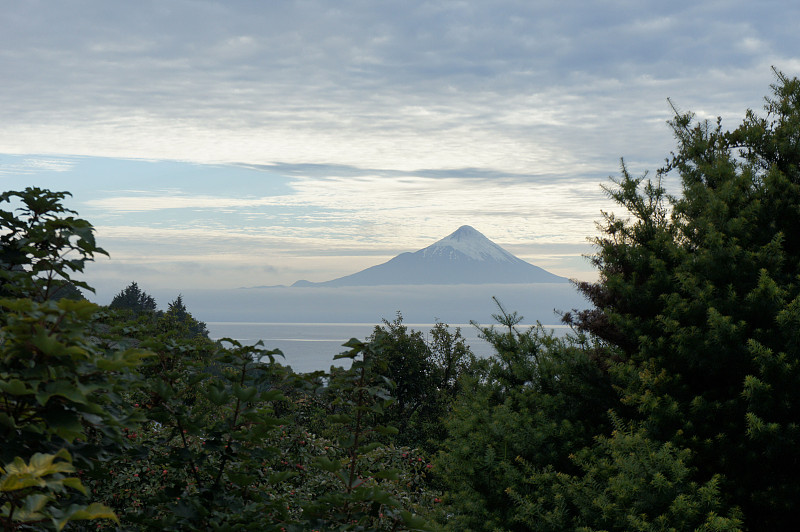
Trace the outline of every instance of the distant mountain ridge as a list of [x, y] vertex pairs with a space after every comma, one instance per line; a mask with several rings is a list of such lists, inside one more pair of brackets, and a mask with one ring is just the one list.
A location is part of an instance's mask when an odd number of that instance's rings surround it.
[[485, 284], [556, 283], [569, 282], [566, 278], [558, 276], [515, 256], [490, 240], [481, 233], [470, 226], [464, 225], [451, 234], [429, 246], [415, 252], [405, 252], [382, 264], [374, 266], [353, 274], [323, 282], [298, 281], [292, 285], [297, 287], [310, 286], [356, 286], [442, 284]]

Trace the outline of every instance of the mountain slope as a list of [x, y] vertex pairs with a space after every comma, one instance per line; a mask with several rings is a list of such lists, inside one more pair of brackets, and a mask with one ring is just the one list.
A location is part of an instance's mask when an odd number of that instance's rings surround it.
[[371, 267], [356, 273], [326, 282], [314, 283], [307, 281], [299, 281], [292, 286], [367, 286], [374, 285], [435, 284], [543, 283], [566, 282], [566, 278], [555, 275], [514, 256], [473, 228], [465, 225], [446, 237], [419, 251], [402, 253], [385, 263]]

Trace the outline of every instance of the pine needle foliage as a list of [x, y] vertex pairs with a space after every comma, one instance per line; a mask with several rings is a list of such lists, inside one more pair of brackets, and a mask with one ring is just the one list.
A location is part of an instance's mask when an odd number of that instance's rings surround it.
[[[629, 175], [626, 170], [608, 193], [626, 212], [624, 218], [606, 214], [593, 261], [599, 269], [600, 281], [578, 285], [597, 308], [571, 317], [578, 327], [620, 350], [605, 360], [620, 387], [622, 404], [630, 408], [649, 438], [691, 451], [694, 482], [718, 480], [725, 503], [742, 509], [745, 524], [752, 530], [782, 530], [794, 527], [796, 501], [800, 499], [800, 461], [793, 459], [800, 444], [800, 373], [797, 326], [800, 321], [800, 135], [800, 81], [776, 72], [777, 82], [766, 102], [764, 118], [749, 110], [742, 124], [732, 131], [724, 130], [720, 121], [697, 121], [691, 113], [677, 113], [670, 123], [678, 146], [654, 180]], [[666, 194], [661, 181], [679, 176], [682, 194], [674, 199]]]

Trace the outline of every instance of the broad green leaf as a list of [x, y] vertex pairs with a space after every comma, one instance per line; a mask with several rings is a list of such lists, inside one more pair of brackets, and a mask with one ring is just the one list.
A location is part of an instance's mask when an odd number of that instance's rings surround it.
[[69, 478], [64, 478], [61, 482], [66, 486], [74, 489], [83, 493], [83, 494], [87, 494], [87, 489], [83, 485], [79, 479], [75, 477], [67, 477]]
[[283, 471], [279, 472], [273, 473], [269, 476], [269, 484], [274, 485], [278, 484], [288, 479], [298, 475], [298, 473], [293, 471]]
[[351, 416], [343, 414], [332, 414], [327, 417], [328, 421], [332, 423], [342, 423], [344, 424], [353, 422], [353, 418]]
[[330, 459], [326, 457], [319, 457], [314, 460], [313, 464], [323, 470], [335, 473], [340, 470], [342, 465], [339, 461], [335, 461]]
[[[32, 456], [30, 463], [30, 468], [41, 475], [46, 475], [58, 473], [67, 473], [74, 472], [75, 468], [71, 463], [72, 458], [66, 449], [61, 449], [55, 454], [49, 454], [37, 453]], [[56, 461], [57, 458], [61, 458], [63, 461]]]
[[67, 525], [69, 521], [80, 520], [109, 519], [119, 523], [119, 520], [111, 508], [99, 503], [93, 503], [88, 506], [71, 505], [60, 519], [53, 519], [53, 523], [58, 531], [62, 530]]
[[257, 477], [255, 475], [237, 472], [228, 472], [228, 477], [231, 481], [240, 486], [247, 486], [255, 482]]
[[396, 427], [390, 426], [381, 426], [379, 425], [374, 427], [375, 431], [381, 434], [388, 435], [396, 435], [400, 432]]
[[[71, 460], [69, 453], [63, 449], [56, 454], [49, 454], [35, 453], [27, 464], [21, 457], [15, 457], [14, 461], [4, 467], [4, 474], [0, 481], [0, 492], [6, 492], [15, 491], [32, 487], [43, 487], [47, 485], [46, 477], [58, 473], [68, 473], [73, 472], [74, 468], [70, 462], [64, 460]], [[63, 460], [56, 461], [57, 457]], [[59, 479], [56, 483], [62, 483]]]
[[16, 429], [17, 427], [16, 423], [15, 423], [14, 419], [4, 412], [0, 412], [0, 425], [8, 427], [12, 429]]
[[224, 405], [228, 402], [230, 398], [230, 394], [223, 388], [216, 386], [211, 386], [206, 393], [206, 395], [211, 402], [218, 406]]
[[416, 530], [425, 531], [430, 529], [428, 525], [425, 520], [421, 517], [413, 514], [403, 509], [400, 513], [402, 519], [405, 525], [411, 530]]
[[22, 395], [29, 395], [35, 393], [34, 390], [30, 389], [24, 382], [18, 379], [13, 379], [6, 382], [0, 382], [0, 390], [11, 395], [17, 396]]
[[89, 401], [85, 394], [75, 385], [71, 383], [63, 381], [59, 381], [49, 384], [44, 390], [36, 395], [36, 398], [40, 405], [45, 405], [52, 396], [60, 396], [66, 398], [75, 403], [86, 405]]
[[275, 401], [284, 400], [285, 398], [281, 390], [277, 389], [272, 389], [261, 393], [260, 397], [262, 401]]
[[384, 470], [376, 472], [372, 476], [379, 479], [397, 480], [399, 479], [400, 469], [387, 469], [389, 470]]
[[27, 473], [10, 473], [4, 476], [0, 481], [0, 492], [10, 492], [25, 489], [31, 487], [42, 487], [46, 486], [46, 482], [38, 476], [25, 472]]
[[25, 497], [23, 504], [16, 514], [16, 519], [23, 522], [43, 519], [44, 515], [40, 513], [45, 507], [52, 497], [46, 494], [36, 493], [38, 494], [31, 494]]
[[45, 332], [41, 331], [40, 333], [31, 338], [31, 342], [38, 350], [47, 355], [52, 356], [57, 356], [64, 350], [64, 345], [60, 343], [56, 337]]
[[379, 442], [372, 442], [361, 446], [358, 450], [359, 454], [366, 454], [376, 449], [381, 447], [383, 444]]
[[24, 512], [28, 512], [29, 515], [38, 512], [42, 511], [49, 501], [52, 500], [52, 497], [43, 493], [33, 493], [26, 497], [21, 509]]
[[351, 339], [344, 343], [342, 346], [354, 349], [362, 349], [366, 344], [363, 342], [355, 338], [351, 338]]
[[249, 402], [255, 397], [258, 392], [257, 387], [249, 387], [243, 388], [237, 385], [235, 385], [233, 391], [234, 395], [240, 400], [245, 402]]
[[75, 412], [63, 410], [48, 412], [46, 419], [48, 431], [60, 436], [70, 442], [83, 434], [83, 427], [78, 416]]

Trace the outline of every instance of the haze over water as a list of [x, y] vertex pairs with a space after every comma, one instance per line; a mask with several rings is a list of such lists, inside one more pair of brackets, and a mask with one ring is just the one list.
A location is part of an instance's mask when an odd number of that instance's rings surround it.
[[[342, 344], [351, 338], [365, 340], [373, 333], [376, 323], [259, 323], [237, 322], [207, 322], [211, 339], [218, 340], [225, 337], [234, 339], [246, 345], [252, 345], [260, 340], [264, 342], [264, 350], [280, 349], [285, 357], [275, 357], [278, 362], [291, 366], [295, 372], [302, 373], [320, 370], [328, 370], [331, 365], [349, 367], [350, 361], [346, 359], [334, 360], [336, 354], [346, 351]], [[450, 332], [455, 333], [456, 327], [460, 329], [461, 335], [474, 354], [480, 357], [490, 356], [493, 352], [491, 346], [484, 340], [480, 338], [478, 329], [472, 324], [450, 324]], [[435, 324], [404, 323], [410, 330], [422, 332], [426, 342], [430, 340], [430, 330]], [[569, 329], [563, 325], [547, 325], [546, 328], [553, 329], [556, 335], [566, 334]], [[523, 331], [531, 326], [521, 323], [518, 328]]]
[[[527, 323], [559, 323], [557, 311], [566, 311], [585, 308], [588, 304], [570, 283], [542, 283], [544, 284], [442, 285], [377, 286], [366, 287], [308, 288], [275, 287], [228, 290], [187, 290], [182, 292], [186, 306], [195, 317], [206, 322], [318, 323], [375, 323], [385, 318], [391, 320], [400, 312], [407, 323], [433, 323], [438, 320], [448, 323], [469, 323], [473, 320], [485, 324], [493, 322], [492, 316], [498, 309], [492, 298], [496, 297], [509, 312], [517, 311]], [[152, 293], [161, 308], [178, 295], [176, 290], [157, 290]], [[103, 302], [106, 296], [109, 302], [113, 294], [98, 293], [97, 301]]]
[[[478, 330], [469, 323], [475, 321], [486, 327], [495, 323], [492, 317], [499, 310], [491, 297], [496, 297], [509, 313], [516, 312], [523, 317], [522, 329], [539, 322], [561, 334], [566, 333], [555, 310], [562, 311], [585, 308], [587, 304], [570, 283], [523, 285], [451, 285], [293, 288], [285, 287], [232, 290], [189, 291], [183, 294], [184, 300], [195, 317], [206, 322], [212, 338], [230, 337], [248, 345], [263, 339], [266, 349], [281, 349], [286, 356], [284, 362], [299, 372], [328, 369], [333, 362], [333, 356], [343, 351], [342, 344], [351, 338], [366, 339], [383, 319], [392, 321], [401, 313], [408, 328], [427, 333], [437, 320], [450, 325], [452, 330], [458, 327], [476, 355], [487, 356], [492, 353], [489, 344], [478, 338]], [[157, 293], [158, 301], [167, 301], [175, 294]]]

